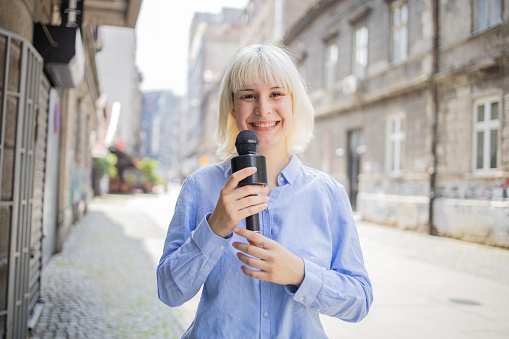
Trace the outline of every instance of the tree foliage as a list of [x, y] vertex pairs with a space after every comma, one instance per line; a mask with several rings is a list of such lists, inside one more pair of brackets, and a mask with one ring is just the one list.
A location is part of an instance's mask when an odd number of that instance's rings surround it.
[[156, 173], [157, 168], [160, 166], [160, 163], [156, 160], [148, 158], [143, 158], [140, 163], [140, 164], [139, 168], [142, 174], [145, 178], [152, 186], [156, 185], [159, 181], [159, 179]]
[[113, 153], [109, 153], [109, 154], [102, 158], [95, 158], [93, 159], [100, 173], [100, 178], [104, 175], [106, 175], [110, 177], [114, 177], [118, 174], [118, 170], [115, 165], [117, 164], [118, 160], [117, 156]]

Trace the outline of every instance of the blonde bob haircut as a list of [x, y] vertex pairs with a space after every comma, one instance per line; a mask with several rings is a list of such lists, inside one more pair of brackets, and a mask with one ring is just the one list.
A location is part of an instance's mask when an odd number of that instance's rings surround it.
[[293, 121], [291, 129], [286, 139], [286, 154], [297, 153], [304, 151], [308, 145], [313, 135], [314, 123], [314, 110], [307, 93], [307, 89], [297, 69], [295, 60], [284, 46], [268, 44], [255, 44], [242, 49], [229, 63], [222, 80], [219, 93], [219, 107], [216, 136], [218, 146], [217, 155], [224, 159], [236, 154], [235, 143], [236, 137], [239, 132], [233, 112], [233, 95], [248, 84], [258, 84], [263, 81], [273, 82], [279, 86], [283, 87], [291, 93], [293, 106]]

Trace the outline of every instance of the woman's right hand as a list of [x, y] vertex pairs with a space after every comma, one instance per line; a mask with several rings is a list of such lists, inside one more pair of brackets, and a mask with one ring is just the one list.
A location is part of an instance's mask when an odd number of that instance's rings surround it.
[[232, 174], [222, 189], [218, 201], [214, 210], [208, 221], [211, 230], [217, 235], [223, 238], [231, 234], [237, 225], [242, 219], [260, 212], [266, 208], [269, 197], [265, 195], [269, 190], [261, 185], [247, 185], [237, 188], [239, 182], [256, 172], [256, 167], [247, 167]]

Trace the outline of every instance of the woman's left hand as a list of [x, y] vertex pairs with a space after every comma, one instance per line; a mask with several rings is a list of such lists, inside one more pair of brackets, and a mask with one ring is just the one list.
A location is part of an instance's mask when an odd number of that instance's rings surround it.
[[[234, 242], [233, 247], [242, 252], [237, 254], [240, 260], [247, 265], [254, 268], [260, 271], [248, 269], [245, 265], [241, 267], [244, 273], [251, 278], [268, 281], [283, 285], [294, 285], [299, 287], [304, 278], [304, 264], [303, 260], [275, 241], [255, 232], [235, 227], [234, 232], [248, 240], [249, 244]], [[242, 253], [248, 254], [248, 256]]]

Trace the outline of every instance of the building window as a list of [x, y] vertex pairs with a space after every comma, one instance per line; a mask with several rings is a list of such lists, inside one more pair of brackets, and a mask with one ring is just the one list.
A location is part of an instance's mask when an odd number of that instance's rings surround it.
[[476, 31], [485, 29], [496, 25], [501, 23], [501, 0], [476, 0], [475, 3], [474, 13], [475, 17], [474, 22], [474, 30]]
[[324, 60], [324, 87], [326, 90], [330, 90], [334, 89], [335, 85], [337, 69], [338, 59], [338, 46], [334, 43], [330, 43], [325, 47]]
[[401, 115], [394, 115], [388, 119], [387, 128], [387, 170], [389, 174], [394, 175], [401, 175], [402, 169], [402, 163], [403, 145], [405, 138], [404, 126], [405, 122], [404, 116], [400, 114]]
[[366, 68], [368, 63], [368, 28], [364, 26], [359, 28], [354, 31], [354, 59], [353, 74], [359, 77], [364, 77], [366, 72]]
[[473, 149], [474, 171], [487, 171], [497, 169], [498, 138], [500, 125], [499, 117], [500, 113], [500, 107], [498, 99], [493, 98], [476, 102], [474, 105], [474, 124]]
[[392, 62], [399, 62], [403, 61], [407, 59], [408, 28], [408, 13], [407, 4], [400, 2], [393, 3], [391, 17], [392, 21], [392, 25], [391, 29], [392, 33]]

